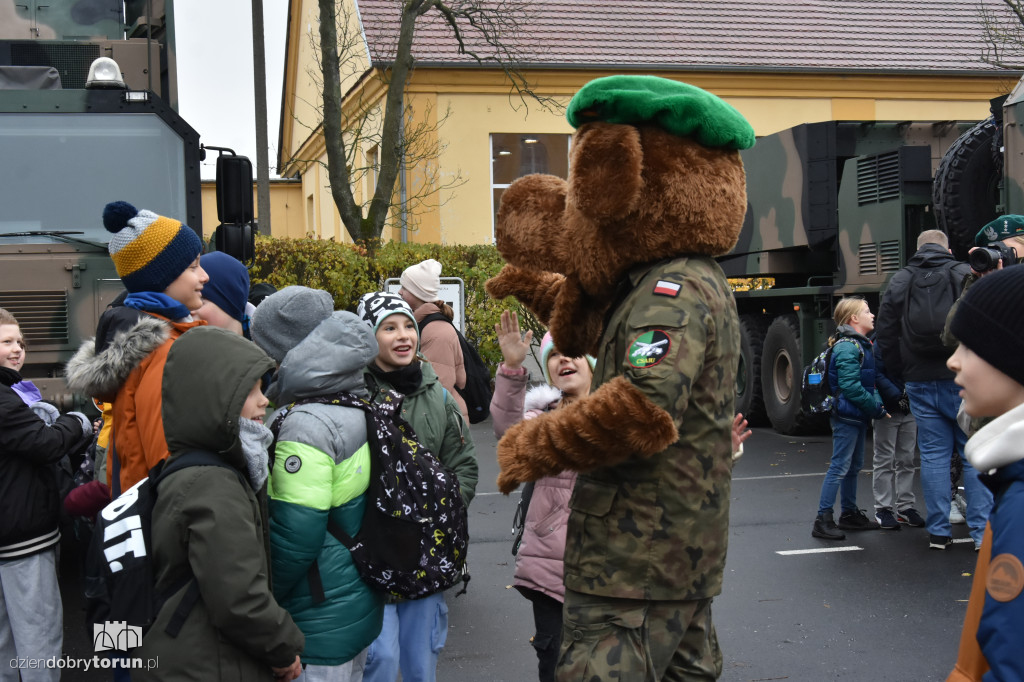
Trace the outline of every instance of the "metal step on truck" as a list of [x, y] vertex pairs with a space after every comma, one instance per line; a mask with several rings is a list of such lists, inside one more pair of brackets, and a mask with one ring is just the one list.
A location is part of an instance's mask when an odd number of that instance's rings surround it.
[[862, 295], [875, 312], [889, 279], [914, 254], [919, 233], [936, 227], [947, 232], [954, 255], [964, 260], [979, 228], [1002, 213], [1024, 213], [1024, 133], [1018, 124], [1024, 117], [1024, 78], [1009, 95], [992, 101], [992, 116], [982, 121], [832, 121], [799, 125], [762, 138], [742, 155], [747, 175], [748, 209], [737, 247], [719, 260], [728, 277], [765, 282], [771, 286], [735, 292], [741, 324], [741, 364], [737, 382], [737, 409], [755, 424], [770, 425], [780, 433], [791, 434], [823, 428], [822, 418], [801, 409], [801, 370], [819, 353], [835, 329], [831, 313], [840, 296]]

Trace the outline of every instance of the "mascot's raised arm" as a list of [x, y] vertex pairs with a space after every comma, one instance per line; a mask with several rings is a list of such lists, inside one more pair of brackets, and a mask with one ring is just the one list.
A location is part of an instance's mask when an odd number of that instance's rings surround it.
[[[738, 150], [754, 145], [753, 128], [731, 105], [698, 87], [654, 76], [613, 76], [589, 82], [571, 100], [567, 114], [574, 131], [568, 181], [544, 174], [517, 179], [503, 194], [497, 220], [497, 246], [508, 265], [486, 285], [492, 297], [515, 296], [549, 326], [557, 348], [566, 356], [593, 355], [597, 360], [591, 394], [566, 406], [510, 428], [498, 444], [499, 489], [507, 494], [523, 483], [567, 469], [581, 472], [572, 495], [565, 557], [566, 625], [582, 635], [563, 645], [558, 674], [585, 669], [600, 679], [638, 679], [628, 649], [652, 658], [660, 679], [671, 665], [677, 679], [704, 679], [676, 659], [703, 636], [702, 671], [722, 668], [710, 621], [710, 599], [720, 591], [726, 551], [732, 459], [730, 436], [740, 338], [737, 311], [727, 279], [714, 259], [734, 247], [746, 212], [745, 174]], [[669, 643], [644, 642], [660, 618]], [[597, 624], [622, 622], [609, 629]]]

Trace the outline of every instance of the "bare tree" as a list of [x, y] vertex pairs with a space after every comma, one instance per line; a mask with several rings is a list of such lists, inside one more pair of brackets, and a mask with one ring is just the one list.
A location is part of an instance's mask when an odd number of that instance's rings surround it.
[[[462, 182], [458, 175], [442, 182], [435, 161], [444, 147], [436, 133], [449, 113], [440, 111], [433, 124], [412, 123], [411, 108], [403, 93], [414, 69], [413, 45], [418, 25], [433, 18], [449, 28], [456, 51], [479, 64], [493, 64], [511, 83], [510, 90], [524, 103], [531, 99], [544, 107], [557, 109], [560, 103], [533, 92], [518, 65], [527, 50], [528, 2], [524, 0], [394, 0], [401, 13], [397, 34], [388, 46], [374, 46], [381, 52], [371, 56], [374, 62], [367, 74], [354, 74], [348, 59], [355, 49], [361, 49], [361, 36], [352, 31], [344, 0], [319, 0], [319, 44], [314, 46], [319, 58], [319, 73], [315, 74], [322, 90], [322, 123], [331, 193], [345, 228], [355, 242], [367, 242], [380, 237], [393, 206], [400, 203], [404, 213], [438, 189]], [[382, 105], [351, 100], [343, 104], [342, 75], [380, 79], [386, 91]], [[425, 177], [416, 194], [396, 197], [396, 186], [402, 171], [416, 167]], [[375, 180], [369, 206], [357, 203], [351, 186], [367, 176]], [[359, 158], [359, 149], [376, 142], [377, 158], [373, 161]], [[419, 117], [419, 121], [432, 120], [430, 115]]]
[[983, 2], [979, 3], [985, 47], [982, 57], [983, 62], [1002, 68], [1018, 70], [1024, 68], [1024, 0], [1003, 0], [1003, 3], [1011, 12], [998, 12], [987, 7]]

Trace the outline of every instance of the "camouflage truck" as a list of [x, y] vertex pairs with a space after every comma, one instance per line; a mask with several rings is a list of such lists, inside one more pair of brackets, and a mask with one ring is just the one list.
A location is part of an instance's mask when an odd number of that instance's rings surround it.
[[[0, 166], [0, 305], [18, 317], [30, 351], [22, 373], [38, 385], [46, 399], [65, 409], [83, 406], [84, 398], [69, 395], [63, 379], [63, 366], [83, 340], [93, 336], [101, 312], [123, 289], [106, 248], [110, 237], [99, 219], [107, 201], [122, 200], [183, 220], [202, 237], [199, 136], [159, 94], [174, 96], [174, 69], [169, 53], [165, 3], [159, 0], [126, 2], [127, 15], [120, 0], [50, 0], [45, 4], [0, 0], [0, 155], [5, 160]], [[87, 88], [90, 67], [97, 57], [114, 57], [126, 88]], [[152, 20], [143, 13], [148, 5], [154, 8]]]
[[742, 332], [740, 372], [737, 381], [737, 408], [756, 424], [768, 424], [787, 434], [823, 427], [822, 419], [801, 409], [801, 371], [823, 347], [835, 327], [830, 315], [839, 296], [862, 295], [876, 312], [888, 280], [916, 252], [916, 239], [923, 230], [937, 228], [949, 233], [954, 254], [963, 259], [979, 227], [1003, 212], [1024, 212], [1024, 135], [1016, 123], [1024, 114], [1024, 91], [1020, 83], [1010, 96], [991, 101], [993, 116], [983, 121], [832, 121], [800, 125], [759, 139], [756, 145], [743, 153], [748, 183], [748, 209], [737, 247], [719, 261], [729, 278], [760, 278], [773, 284], [769, 288], [735, 292]]

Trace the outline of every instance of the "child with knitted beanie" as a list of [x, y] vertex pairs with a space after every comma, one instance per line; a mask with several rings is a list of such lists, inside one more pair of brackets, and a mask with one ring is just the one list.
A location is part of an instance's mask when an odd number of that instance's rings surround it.
[[965, 410], [971, 417], [996, 417], [972, 435], [965, 448], [966, 457], [979, 473], [980, 479], [995, 497], [979, 556], [955, 668], [949, 677], [949, 681], [1024, 679], [1024, 658], [1020, 653], [1024, 640], [1024, 466], [1024, 354], [1021, 349], [1024, 344], [1024, 267], [1011, 266], [981, 277], [961, 299], [949, 329], [960, 344], [946, 365], [956, 373], [955, 382], [960, 386]]
[[68, 385], [72, 390], [113, 404], [105, 418], [112, 418], [113, 429], [108, 448], [108, 475], [114, 497], [148, 475], [149, 469], [169, 455], [161, 419], [161, 377], [169, 345], [183, 333], [206, 322], [192, 319], [191, 312], [202, 307], [202, 291], [208, 277], [200, 265], [202, 242], [194, 230], [179, 221], [120, 201], [107, 204], [102, 215], [105, 228], [113, 234], [108, 249], [127, 292], [122, 304], [108, 308], [100, 318], [96, 338], [85, 341], [67, 366]]
[[[530, 602], [533, 610], [535, 633], [531, 639], [538, 661], [538, 679], [542, 682], [553, 682], [562, 629], [562, 610], [564, 598], [563, 566], [570, 498], [577, 474], [567, 470], [555, 475], [544, 477], [525, 486], [516, 521], [523, 524], [520, 540], [514, 547], [515, 561], [514, 586]], [[494, 327], [503, 356], [495, 377], [495, 387], [490, 406], [495, 436], [499, 439], [509, 427], [525, 419], [531, 419], [589, 394], [596, 360], [591, 356], [571, 358], [558, 352], [549, 332], [544, 335], [540, 349], [540, 367], [545, 383], [529, 387], [530, 375], [524, 363], [532, 341], [532, 331], [521, 332], [517, 314], [506, 310]]]
[[[418, 352], [419, 338], [416, 317], [402, 296], [385, 292], [370, 292], [361, 297], [356, 314], [373, 330], [378, 347], [376, 357], [367, 365], [364, 377], [373, 402], [383, 401], [386, 391], [397, 391], [405, 396], [401, 406], [401, 415], [413, 428], [419, 442], [435, 455], [444, 467], [457, 475], [463, 501], [468, 507], [475, 492], [478, 478], [478, 468], [472, 436], [455, 400], [458, 396], [443, 386], [431, 363], [424, 361]], [[403, 682], [435, 682], [437, 661], [446, 639], [448, 627], [448, 610], [443, 591], [419, 599], [403, 600], [386, 605], [381, 633], [369, 647], [363, 679], [367, 682], [395, 682], [400, 671]]]
[[246, 313], [248, 301], [250, 282], [249, 274], [245, 265], [230, 255], [220, 251], [203, 254], [200, 258], [200, 265], [209, 277], [202, 290], [202, 306], [192, 312], [194, 318], [206, 321], [209, 325], [224, 329], [251, 338], [248, 334], [249, 319]]
[[[432, 366], [442, 384], [453, 396], [465, 421], [469, 423], [467, 405], [456, 389], [465, 388], [467, 379], [461, 345], [453, 323], [454, 310], [440, 298], [442, 264], [434, 259], [428, 259], [407, 268], [401, 273], [399, 294], [413, 311], [420, 336], [420, 352]], [[449, 324], [430, 324], [434, 321], [442, 321], [442, 316]]]

